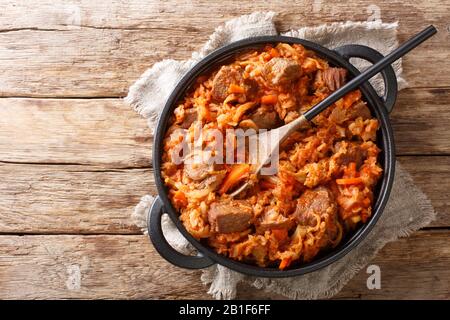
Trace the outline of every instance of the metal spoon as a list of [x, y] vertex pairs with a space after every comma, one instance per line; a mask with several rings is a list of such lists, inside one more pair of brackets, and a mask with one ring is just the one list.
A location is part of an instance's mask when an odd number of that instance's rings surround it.
[[[435, 27], [431, 25], [426, 28], [405, 42], [403, 44], [376, 63], [354, 78], [346, 84], [310, 109], [294, 121], [279, 128], [268, 131], [263, 135], [269, 135], [262, 137], [260, 133], [249, 137], [249, 144], [258, 142], [259, 147], [258, 154], [258, 163], [253, 172], [258, 175], [265, 164], [269, 163], [275, 152], [279, 150], [280, 144], [293, 132], [308, 124], [312, 119], [338, 100], [351, 91], [357, 88], [362, 84], [370, 79], [381, 71], [386, 67], [394, 62], [435, 34], [437, 31]], [[244, 184], [229, 195], [235, 197], [252, 184], [247, 180]], [[250, 158], [254, 160], [255, 155], [250, 154]], [[266, 144], [259, 142], [264, 139], [265, 142], [270, 141]]]

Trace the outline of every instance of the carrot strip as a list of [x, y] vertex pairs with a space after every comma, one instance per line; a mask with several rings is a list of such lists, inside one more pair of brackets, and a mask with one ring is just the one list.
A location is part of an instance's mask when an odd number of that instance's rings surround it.
[[272, 58], [270, 54], [271, 53], [265, 52], [264, 51], [261, 55], [261, 56], [265, 62], [266, 61], [267, 61], [271, 59]]
[[267, 180], [260, 180], [259, 183], [260, 187], [261, 187], [266, 190], [269, 189], [273, 189], [276, 185], [273, 183]]
[[268, 104], [272, 105], [277, 103], [278, 101], [278, 96], [274, 94], [270, 94], [272, 95], [265, 95], [261, 97], [261, 103], [264, 104]]
[[355, 102], [361, 99], [361, 91], [357, 89], [357, 90], [352, 91], [345, 95], [343, 99], [344, 99], [344, 107], [347, 108], [351, 107], [353, 104]]
[[281, 56], [280, 55], [279, 51], [275, 48], [271, 48], [269, 52], [269, 53], [272, 58], [277, 57]]
[[290, 264], [292, 259], [290, 258], [285, 258], [281, 260], [279, 267], [279, 269], [283, 270], [283, 269], [287, 268]]
[[348, 178], [336, 179], [336, 183], [339, 185], [350, 185], [359, 184], [363, 182], [361, 178], [359, 177], [357, 178]]
[[371, 202], [370, 198], [368, 198], [366, 197], [363, 201], [363, 203], [365, 207], [369, 207]]
[[250, 165], [248, 164], [235, 164], [225, 178], [220, 189], [219, 188], [219, 193], [222, 194], [226, 193], [226, 192], [240, 181], [245, 178], [248, 177], [250, 170]]
[[349, 172], [354, 173], [356, 172], [356, 164], [355, 162], [351, 162], [350, 164], [349, 162], [348, 169], [349, 167]]
[[346, 178], [355, 177], [356, 173], [356, 163], [354, 162], [350, 162], [344, 170], [344, 177]]
[[238, 94], [245, 93], [245, 89], [238, 85], [234, 84], [230, 84], [229, 89], [229, 93], [236, 93]]
[[186, 207], [188, 203], [188, 201], [185, 194], [182, 191], [178, 190], [176, 191], [175, 191], [173, 196], [173, 200], [175, 204], [176, 205], [180, 207]]
[[287, 229], [272, 229], [272, 233], [278, 241], [282, 241], [288, 237], [288, 233]]

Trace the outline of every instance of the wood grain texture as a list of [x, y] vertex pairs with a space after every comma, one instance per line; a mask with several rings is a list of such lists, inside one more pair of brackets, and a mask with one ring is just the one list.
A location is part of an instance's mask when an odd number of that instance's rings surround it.
[[436, 220], [429, 225], [433, 227], [450, 227], [450, 199], [448, 190], [450, 190], [450, 157], [444, 156], [425, 157], [399, 157], [397, 158], [406, 170], [410, 173], [418, 187], [428, 196], [437, 214]]
[[[54, 298], [133, 298], [148, 299], [187, 298], [191, 299], [210, 298], [205, 287], [200, 283], [199, 272], [185, 270], [172, 266], [156, 253], [146, 236], [80, 236], [48, 235], [46, 236], [0, 236], [0, 245], [2, 252], [0, 259], [0, 296], [5, 299], [23, 298], [28, 299], [41, 298], [45, 299]], [[416, 298], [421, 297], [449, 299], [450, 252], [447, 244], [450, 235], [449, 231], [421, 231], [406, 239], [402, 239], [386, 246], [372, 263], [381, 266], [381, 290], [367, 290], [366, 285], [367, 275], [363, 269], [343, 290], [337, 297], [344, 298], [365, 298], [369, 299], [384, 298]], [[256, 289], [242, 287], [238, 298], [282, 298], [271, 293], [266, 293]], [[426, 247], [419, 244], [424, 242], [428, 243]]]
[[[416, 1], [408, 3], [387, 0], [320, 3], [306, 0], [292, 3], [287, 7], [283, 2], [253, 1], [251, 6], [240, 1], [228, 0], [218, 2], [204, 1], [149, 1], [137, 0], [124, 2], [119, 0], [103, 3], [89, 1], [69, 2], [42, 0], [34, 2], [7, 0], [0, 3], [0, 12], [7, 12], [0, 19], [0, 59], [3, 63], [3, 69], [0, 75], [0, 96], [67, 97], [114, 97], [126, 95], [127, 89], [150, 65], [164, 58], [183, 59], [189, 58], [192, 51], [200, 48], [215, 28], [230, 18], [260, 10], [272, 10], [279, 13], [277, 21], [280, 32], [304, 25], [313, 26], [328, 22], [355, 20], [363, 21], [379, 17], [387, 22], [400, 21], [399, 37], [402, 41], [428, 24], [434, 24], [442, 31], [405, 58], [404, 71], [410, 85], [415, 87], [450, 86], [450, 74], [440, 71], [444, 62], [450, 59], [450, 36], [447, 28], [450, 15], [450, 4], [445, 1]], [[427, 61], [427, 70], [416, 68]], [[424, 71], [434, 78], [424, 77]]]
[[119, 99], [0, 99], [0, 161], [35, 163], [60, 163], [93, 164], [116, 168], [125, 167], [150, 167], [151, 143], [152, 137], [144, 119], [140, 117]]
[[109, 170], [79, 166], [65, 166], [0, 164], [0, 224], [0, 233], [95, 233], [140, 233], [130, 216], [141, 196], [156, 192], [153, 180], [153, 174], [150, 169], [115, 169]]
[[[0, 233], [30, 233], [35, 234], [80, 233], [87, 234], [110, 233], [139, 233], [130, 217], [134, 207], [139, 201], [140, 197], [146, 194], [156, 194], [152, 171], [148, 169], [105, 169], [93, 167], [80, 166], [9, 164], [0, 164], [0, 209]], [[430, 225], [436, 227], [450, 227], [450, 202], [448, 196], [450, 185], [450, 156], [432, 157], [401, 157], [400, 161], [412, 175], [416, 182], [430, 198], [438, 214], [437, 220]], [[434, 165], [429, 165], [432, 159]]]
[[[87, 164], [111, 168], [148, 167], [151, 162], [151, 149], [152, 137], [145, 121], [119, 99], [32, 99], [2, 98], [0, 102], [0, 161], [24, 163]], [[448, 126], [450, 115], [447, 109], [450, 104], [450, 88], [408, 89], [401, 91], [394, 111], [391, 116], [395, 134], [397, 155], [426, 154], [450, 154], [450, 133]]]
[[400, 91], [397, 102], [392, 113], [390, 115], [391, 122], [393, 127], [397, 154], [403, 155], [424, 154], [450, 154], [450, 132], [449, 128], [450, 118], [450, 88], [432, 88], [428, 89], [407, 89]]
[[0, 236], [1, 251], [0, 260], [0, 295], [2, 299], [48, 299], [75, 298], [104, 299], [108, 298], [133, 299], [153, 299], [186, 298], [190, 299], [207, 298], [206, 291], [195, 272], [185, 270], [172, 266], [155, 252], [147, 237], [143, 235], [133, 236], [47, 236]]

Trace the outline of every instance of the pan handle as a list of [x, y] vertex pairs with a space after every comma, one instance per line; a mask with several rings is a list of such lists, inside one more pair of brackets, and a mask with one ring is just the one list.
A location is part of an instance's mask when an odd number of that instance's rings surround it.
[[200, 254], [196, 256], [191, 256], [185, 255], [175, 250], [167, 241], [163, 234], [161, 223], [161, 219], [164, 212], [164, 206], [162, 201], [158, 195], [154, 200], [148, 214], [148, 229], [150, 238], [157, 252], [169, 262], [179, 267], [190, 269], [198, 269], [205, 268], [214, 264], [214, 261]]
[[[376, 63], [384, 56], [379, 52], [369, 47], [361, 45], [344, 45], [333, 50], [335, 51], [347, 60], [353, 57], [360, 58], [368, 61], [372, 63]], [[385, 107], [389, 113], [392, 111], [396, 101], [398, 89], [397, 79], [394, 71], [392, 66], [388, 66], [381, 72], [383, 79], [385, 88], [383, 98]]]

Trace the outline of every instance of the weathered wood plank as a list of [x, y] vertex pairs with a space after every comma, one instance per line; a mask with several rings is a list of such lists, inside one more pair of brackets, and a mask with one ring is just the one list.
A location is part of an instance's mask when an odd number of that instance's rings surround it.
[[399, 93], [396, 105], [390, 116], [392, 123], [395, 137], [396, 149], [397, 154], [403, 155], [424, 154], [450, 154], [450, 139], [448, 127], [450, 120], [450, 112], [448, 107], [450, 104], [450, 88], [448, 89], [405, 89]]
[[[149, 167], [151, 160], [151, 148], [152, 138], [145, 120], [141, 118], [119, 99], [24, 99], [8, 98], [0, 100], [0, 161], [35, 163], [70, 163], [99, 165], [112, 168], [133, 167]], [[446, 89], [408, 89], [400, 92], [397, 104], [391, 117], [395, 133], [397, 153], [401, 155], [418, 154], [450, 154], [450, 132], [447, 128], [450, 121], [450, 113], [447, 106], [450, 105], [450, 88]]]
[[145, 121], [119, 99], [0, 99], [0, 161], [36, 163], [62, 163], [95, 164], [111, 167], [146, 167], [150, 166], [151, 142], [152, 138]]
[[0, 164], [0, 209], [0, 233], [91, 233], [140, 233], [129, 216], [142, 195], [156, 192], [153, 180], [153, 172], [149, 169], [107, 170], [81, 166], [16, 165], [12, 164]]
[[[442, 22], [448, 14], [446, 10], [450, 4], [438, 0], [422, 1], [416, 1], [405, 3], [399, 0], [388, 1], [384, 0], [369, 1], [365, 0], [353, 0], [348, 4], [333, 0], [326, 3], [309, 1], [297, 1], [288, 7], [281, 3], [256, 0], [252, 2], [252, 6], [233, 0], [225, 0], [221, 2], [213, 2], [206, 0], [183, 1], [131, 0], [124, 2], [120, 0], [112, 0], [107, 3], [100, 2], [94, 3], [87, 0], [81, 0], [69, 2], [62, 0], [37, 0], [33, 6], [27, 0], [3, 0], [0, 6], [3, 14], [0, 18], [0, 28], [6, 30], [38, 27], [44, 29], [68, 30], [80, 27], [119, 29], [144, 29], [161, 28], [172, 29], [185, 28], [181, 22], [194, 26], [190, 31], [206, 30], [226, 20], [240, 15], [258, 11], [276, 11], [280, 17], [279, 22], [281, 31], [289, 30], [291, 24], [301, 21], [317, 24], [325, 22], [345, 21], [354, 19], [360, 21], [379, 18], [390, 20], [404, 19], [408, 23], [416, 23], [419, 18], [430, 23]], [[220, 14], [211, 14], [216, 8], [220, 8]], [[411, 9], [415, 9], [416, 16], [409, 15]], [[350, 12], [345, 12], [350, 6], [354, 10]]]
[[[130, 214], [142, 195], [155, 194], [156, 190], [151, 169], [105, 169], [89, 166], [33, 165], [21, 164], [0, 164], [0, 206], [1, 210], [0, 233], [30, 233], [34, 234], [81, 233], [93, 234], [102, 233], [139, 233], [130, 218]], [[411, 173], [416, 182], [430, 198], [438, 214], [438, 218], [430, 226], [441, 227], [450, 227], [450, 202], [448, 196], [450, 185], [450, 157], [401, 157], [400, 161]]]
[[416, 183], [429, 198], [437, 214], [436, 220], [430, 224], [430, 226], [439, 227], [446, 227], [450, 226], [450, 198], [448, 192], [450, 189], [450, 157], [399, 157], [398, 159], [411, 175]]
[[135, 299], [202, 298], [208, 298], [196, 272], [179, 269], [172, 266], [155, 252], [147, 237], [143, 235], [133, 236], [47, 236], [0, 236], [0, 298], [5, 299], [32, 299], [36, 298], [45, 299], [72, 298], [104, 299], [108, 298]]
[[128, 87], [151, 65], [162, 58], [187, 59], [193, 50], [198, 49], [216, 27], [232, 17], [259, 10], [272, 10], [280, 13], [277, 22], [281, 31], [303, 25], [318, 25], [327, 22], [381, 18], [385, 21], [400, 21], [399, 36], [401, 40], [428, 24], [433, 23], [440, 29], [440, 33], [405, 58], [404, 72], [411, 86], [419, 87], [450, 86], [450, 75], [446, 72], [440, 72], [450, 55], [449, 33], [447, 29], [450, 16], [450, 3], [436, 0], [407, 3], [397, 0], [336, 2], [332, 4], [306, 0], [292, 3], [288, 7], [282, 2], [252, 2], [252, 6], [244, 5], [241, 1], [229, 0], [213, 3], [209, 1], [191, 1], [183, 3], [176, 1], [113, 1], [107, 4], [87, 1], [69, 4], [63, 1], [55, 2], [44, 0], [33, 2], [7, 0], [0, 3], [0, 57], [3, 67], [0, 77], [0, 96], [19, 96], [50, 97], [61, 96], [82, 97], [91, 96], [110, 97], [125, 96]]
[[[185, 270], [172, 266], [156, 253], [146, 236], [65, 236], [61, 235], [49, 236], [6, 236], [0, 236], [0, 299], [28, 299], [39, 298], [43, 299], [80, 298], [127, 298], [154, 299], [179, 298], [188, 299], [208, 298], [207, 289], [200, 282], [198, 272]], [[387, 299], [402, 298], [439, 298], [448, 299], [450, 252], [448, 246], [449, 230], [418, 232], [409, 238], [397, 241], [386, 246], [371, 263], [379, 265], [381, 269], [381, 290], [367, 290], [366, 285], [367, 275], [363, 269], [343, 290], [338, 296], [342, 298], [383, 298]], [[239, 298], [280, 298], [280, 296], [245, 287], [239, 292]]]

